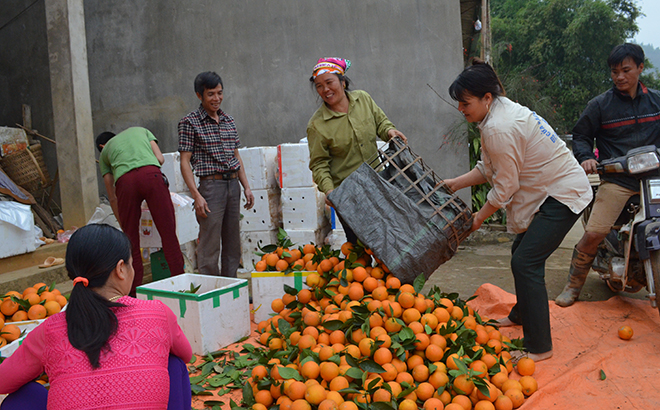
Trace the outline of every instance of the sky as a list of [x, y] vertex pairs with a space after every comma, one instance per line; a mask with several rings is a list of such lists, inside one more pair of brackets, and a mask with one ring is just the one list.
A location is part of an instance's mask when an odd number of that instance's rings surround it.
[[660, 24], [657, 23], [660, 21], [660, 0], [637, 0], [637, 4], [641, 7], [642, 12], [645, 16], [638, 18], [637, 21], [639, 31], [634, 39], [638, 43], [651, 44], [656, 48], [660, 47]]

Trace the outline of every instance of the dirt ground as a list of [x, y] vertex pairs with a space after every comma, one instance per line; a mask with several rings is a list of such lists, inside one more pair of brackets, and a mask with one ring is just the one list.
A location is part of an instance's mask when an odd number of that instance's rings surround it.
[[[478, 231], [461, 244], [458, 251], [453, 258], [439, 267], [427, 281], [423, 293], [427, 293], [432, 286], [436, 285], [443, 291], [448, 293], [457, 292], [462, 299], [468, 299], [483, 283], [491, 283], [508, 292], [515, 294], [514, 282], [510, 269], [510, 254], [513, 236], [505, 233], [496, 231], [482, 232]], [[562, 290], [566, 282], [574, 245], [578, 242], [584, 232], [579, 220], [559, 247], [548, 260], [546, 266], [546, 284], [549, 299], [553, 300]], [[589, 275], [580, 296], [580, 300], [587, 301], [600, 301], [607, 300], [615, 295], [599, 277], [597, 273], [592, 270]], [[636, 294], [620, 293], [620, 296], [638, 299], [646, 299], [647, 292], [644, 288]]]

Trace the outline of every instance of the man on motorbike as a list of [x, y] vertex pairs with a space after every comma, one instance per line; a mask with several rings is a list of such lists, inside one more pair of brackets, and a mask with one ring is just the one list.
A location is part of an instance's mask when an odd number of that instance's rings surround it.
[[[655, 145], [660, 147], [660, 92], [645, 87], [638, 79], [644, 68], [644, 52], [638, 44], [625, 43], [615, 47], [610, 54], [607, 61], [614, 87], [590, 101], [573, 129], [573, 153], [587, 174], [595, 173], [598, 162], [594, 154], [594, 138], [599, 154], [600, 160], [624, 156], [630, 149], [646, 145]], [[575, 247], [573, 254], [567, 283], [561, 294], [555, 300], [556, 304], [563, 307], [572, 305], [578, 297], [594, 260], [599, 245], [610, 231], [630, 197], [638, 193], [640, 183], [632, 176], [608, 174], [601, 176], [601, 183], [598, 189], [584, 235]]]

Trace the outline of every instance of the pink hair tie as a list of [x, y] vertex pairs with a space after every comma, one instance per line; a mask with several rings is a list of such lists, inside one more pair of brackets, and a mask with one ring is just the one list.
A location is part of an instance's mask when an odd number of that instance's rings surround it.
[[76, 277], [73, 281], [73, 285], [75, 286], [76, 284], [80, 282], [83, 283], [84, 286], [87, 287], [89, 283], [89, 281], [87, 278], [81, 277]]

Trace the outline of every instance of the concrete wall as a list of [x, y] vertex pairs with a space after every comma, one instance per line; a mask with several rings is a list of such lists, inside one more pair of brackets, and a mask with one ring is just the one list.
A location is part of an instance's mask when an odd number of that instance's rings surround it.
[[[353, 66], [348, 72], [354, 88], [368, 91], [389, 117], [408, 137], [413, 149], [443, 178], [452, 177], [468, 170], [468, 156], [465, 141], [444, 137], [461, 118], [455, 109], [440, 99], [426, 84], [430, 85], [448, 100], [446, 89], [463, 67], [459, 0], [368, 0], [331, 2], [316, 0], [289, 0], [233, 1], [191, 0], [170, 2], [154, 1], [86, 0], [84, 4], [94, 134], [107, 130], [118, 131], [133, 125], [145, 126], [157, 134], [164, 152], [177, 150], [177, 121], [199, 104], [193, 90], [193, 79], [200, 71], [213, 70], [222, 75], [225, 85], [223, 109], [235, 117], [243, 146], [272, 145], [304, 138], [307, 121], [321, 102], [308, 83], [313, 64], [321, 56], [339, 56], [352, 60]], [[48, 57], [43, 2], [28, 0], [4, 0], [0, 13], [0, 125], [12, 125], [20, 120], [20, 103], [32, 104], [34, 128], [47, 134], [53, 129], [48, 72]]]
[[[0, 9], [0, 125], [15, 127], [17, 123], [22, 125], [22, 104], [31, 106], [32, 118], [32, 127], [41, 134], [53, 138], [53, 110], [51, 98], [50, 77], [44, 1], [28, 0], [3, 0]], [[42, 150], [50, 176], [53, 177], [57, 168], [57, 162], [55, 146], [42, 140]], [[56, 189], [55, 195], [59, 196]]]
[[297, 141], [304, 137], [307, 121], [322, 102], [308, 84], [311, 68], [320, 56], [338, 56], [350, 59], [354, 63], [348, 73], [354, 88], [367, 90], [401, 131], [408, 136], [412, 146], [441, 177], [454, 176], [468, 169], [467, 147], [443, 143], [443, 136], [458, 118], [456, 111], [438, 97], [426, 84], [430, 85], [448, 99], [446, 89], [463, 67], [459, 1], [370, 0], [331, 2], [315, 0], [239, 1], [188, 0], [184, 2], [87, 0], [85, 4], [90, 82], [95, 133], [108, 129], [117, 131], [132, 125], [144, 125], [159, 137], [163, 151], [175, 151], [177, 144], [176, 127], [179, 119], [199, 104], [193, 90], [193, 78], [201, 71], [214, 70], [222, 76], [225, 88], [223, 109], [235, 117], [243, 146], [271, 145]]

